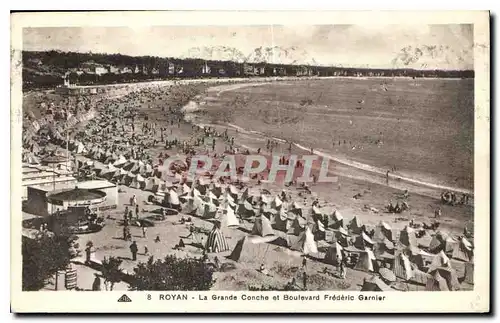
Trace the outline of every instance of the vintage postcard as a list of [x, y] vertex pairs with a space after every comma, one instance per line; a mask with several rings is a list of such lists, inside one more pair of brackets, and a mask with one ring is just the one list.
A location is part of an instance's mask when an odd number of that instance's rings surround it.
[[490, 83], [489, 13], [485, 11], [397, 12], [142, 12], [62, 12], [12, 13], [12, 44], [11, 257], [11, 303], [13, 312], [152, 312], [279, 312], [283, 313], [398, 312], [490, 312]]

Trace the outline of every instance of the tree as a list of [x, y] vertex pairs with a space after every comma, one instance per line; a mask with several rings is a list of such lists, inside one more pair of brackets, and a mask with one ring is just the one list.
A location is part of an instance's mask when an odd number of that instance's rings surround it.
[[39, 290], [44, 287], [44, 281], [58, 271], [66, 268], [70, 260], [70, 243], [66, 237], [50, 236], [45, 234], [35, 239], [23, 238], [22, 249], [23, 264], [22, 283], [24, 291], [34, 291]]
[[150, 290], [181, 290], [186, 291], [205, 290], [209, 290], [214, 283], [213, 276], [214, 269], [212, 265], [206, 262], [201, 258], [178, 258], [174, 255], [168, 255], [162, 260], [158, 260], [154, 261], [153, 257], [150, 257], [147, 263], [139, 263], [134, 270], [135, 274], [130, 283], [130, 289], [139, 291]]
[[104, 282], [107, 290], [108, 282], [110, 285], [110, 291], [113, 291], [114, 284], [122, 280], [122, 273], [119, 267], [122, 263], [122, 260], [114, 257], [105, 258], [102, 262], [102, 274], [104, 278]]

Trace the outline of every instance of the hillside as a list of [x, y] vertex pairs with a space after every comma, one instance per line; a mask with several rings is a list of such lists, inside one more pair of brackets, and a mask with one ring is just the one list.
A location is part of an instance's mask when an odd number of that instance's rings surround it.
[[460, 68], [465, 70], [473, 67], [466, 63], [468, 61], [472, 61], [473, 55], [472, 50], [464, 49], [457, 51], [447, 46], [442, 45], [438, 46], [421, 45], [415, 47], [409, 46], [402, 48], [395, 58], [391, 61], [394, 68], [407, 68], [426, 69], [430, 66], [440, 66], [444, 69], [450, 69], [451, 66], [460, 66]]

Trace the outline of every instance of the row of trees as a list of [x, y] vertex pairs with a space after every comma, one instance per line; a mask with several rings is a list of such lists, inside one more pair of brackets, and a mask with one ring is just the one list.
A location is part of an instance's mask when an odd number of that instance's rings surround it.
[[[307, 75], [330, 76], [381, 76], [392, 77], [396, 76], [417, 77], [432, 77], [441, 78], [445, 77], [462, 78], [469, 78], [474, 77], [474, 71], [469, 71], [394, 69], [347, 68], [331, 66], [306, 66], [260, 63], [245, 64], [228, 61], [208, 61], [200, 59], [189, 59], [165, 58], [150, 56], [143, 56], [137, 57], [118, 54], [100, 54], [53, 51], [39, 52], [25, 51], [22, 58], [23, 64], [23, 85], [25, 89], [53, 87], [62, 83], [61, 77], [70, 69], [78, 69], [85, 63], [91, 62], [105, 66], [128, 67], [133, 71], [137, 67], [141, 68], [138, 73], [116, 74], [110, 73], [98, 76], [90, 73], [72, 77], [80, 84], [104, 84], [130, 82], [145, 80], [176, 78], [263, 76], [296, 76]], [[254, 72], [249, 66], [259, 68], [259, 72]], [[209, 71], [202, 69], [205, 65], [209, 66]], [[170, 64], [174, 64], [174, 69], [169, 68]]]
[[[162, 259], [149, 258], [147, 262], [138, 264], [131, 277], [125, 277], [120, 268], [123, 260], [113, 257], [105, 258], [100, 269], [106, 286], [113, 290], [114, 284], [126, 280], [132, 290], [142, 291], [149, 290], [182, 290], [186, 291], [209, 290], [214, 282], [213, 275], [214, 269], [213, 265], [207, 262], [202, 258], [178, 258], [172, 254]], [[64, 270], [70, 262], [70, 246], [67, 238], [59, 236], [52, 236], [45, 235], [35, 240], [24, 238], [22, 247], [23, 263], [22, 281], [24, 291], [35, 291], [43, 288], [47, 279], [51, 277], [59, 270]]]

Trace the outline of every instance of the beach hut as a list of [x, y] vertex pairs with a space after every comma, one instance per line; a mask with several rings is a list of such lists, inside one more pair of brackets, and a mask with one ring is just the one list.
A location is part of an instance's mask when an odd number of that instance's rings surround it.
[[217, 253], [226, 251], [231, 249], [230, 248], [226, 239], [220, 230], [215, 226], [214, 227], [210, 232], [208, 235], [205, 248], [206, 249], [208, 253]]

